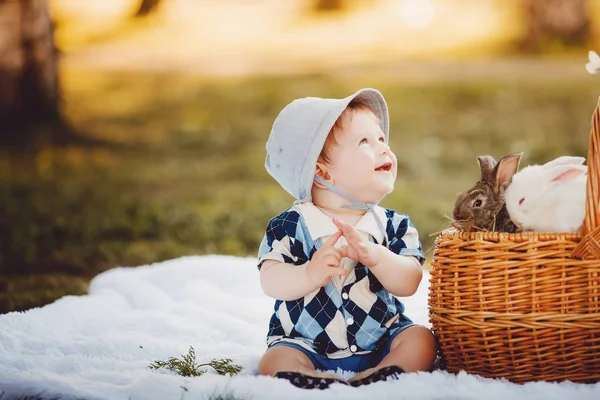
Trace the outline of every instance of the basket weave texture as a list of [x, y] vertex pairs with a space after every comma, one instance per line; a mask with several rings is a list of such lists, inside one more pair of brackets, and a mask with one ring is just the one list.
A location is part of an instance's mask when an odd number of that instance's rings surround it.
[[429, 315], [433, 330], [439, 340], [443, 367], [450, 372], [464, 371], [491, 378], [504, 378], [517, 383], [540, 380], [551, 381], [598, 382], [600, 378], [600, 218], [598, 210], [600, 191], [600, 99], [593, 114], [588, 157], [588, 173], [585, 221], [579, 233], [517, 233], [444, 231], [436, 238], [429, 289]]

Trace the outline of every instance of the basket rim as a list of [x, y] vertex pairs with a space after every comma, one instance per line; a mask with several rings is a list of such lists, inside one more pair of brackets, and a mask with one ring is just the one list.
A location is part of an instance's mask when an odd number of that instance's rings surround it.
[[470, 232], [466, 231], [462, 231], [452, 227], [443, 231], [437, 236], [436, 240], [447, 239], [451, 240], [476, 241], [490, 241], [494, 242], [505, 241], [516, 242], [518, 243], [532, 241], [548, 241], [561, 240], [579, 242], [583, 235], [579, 232], [523, 232], [513, 233], [503, 232], [481, 231]]

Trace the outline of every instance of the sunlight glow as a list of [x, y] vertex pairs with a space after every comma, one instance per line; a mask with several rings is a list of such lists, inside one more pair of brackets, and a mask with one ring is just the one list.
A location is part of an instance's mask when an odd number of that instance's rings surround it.
[[430, 1], [431, 0], [402, 0], [402, 1], [398, 8], [398, 13], [403, 21], [407, 26], [417, 29], [424, 29], [431, 25], [434, 15], [434, 8]]

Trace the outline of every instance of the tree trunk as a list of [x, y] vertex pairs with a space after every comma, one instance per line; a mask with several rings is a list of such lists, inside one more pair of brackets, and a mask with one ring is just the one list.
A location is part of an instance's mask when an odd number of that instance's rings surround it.
[[45, 0], [0, 0], [0, 70], [0, 120], [7, 122], [31, 122], [53, 118], [58, 115], [59, 85], [57, 60], [58, 56], [53, 37], [54, 27], [49, 14]]
[[564, 47], [585, 45], [589, 37], [590, 29], [590, 21], [589, 19], [586, 0], [526, 0], [527, 33], [523, 41], [523, 47], [528, 50], [539, 50], [544, 47], [558, 45]]
[[344, 5], [344, 0], [314, 0], [313, 11], [318, 12], [337, 11], [343, 9]]
[[138, 9], [135, 14], [135, 17], [142, 17], [147, 15], [156, 10], [161, 0], [142, 0]]

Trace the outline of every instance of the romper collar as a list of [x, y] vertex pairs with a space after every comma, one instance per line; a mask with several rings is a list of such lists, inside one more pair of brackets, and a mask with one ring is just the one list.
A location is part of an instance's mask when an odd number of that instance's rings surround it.
[[[311, 202], [305, 202], [294, 205], [294, 207], [300, 214], [303, 218], [307, 228], [313, 240], [320, 239], [327, 236], [333, 235], [338, 229], [332, 221], [331, 217], [324, 213]], [[366, 212], [353, 227], [359, 231], [366, 233], [373, 237], [379, 244], [383, 243], [383, 234], [376, 221], [372, 212]], [[387, 216], [384, 208], [375, 205], [374, 211], [381, 221], [387, 221]]]

